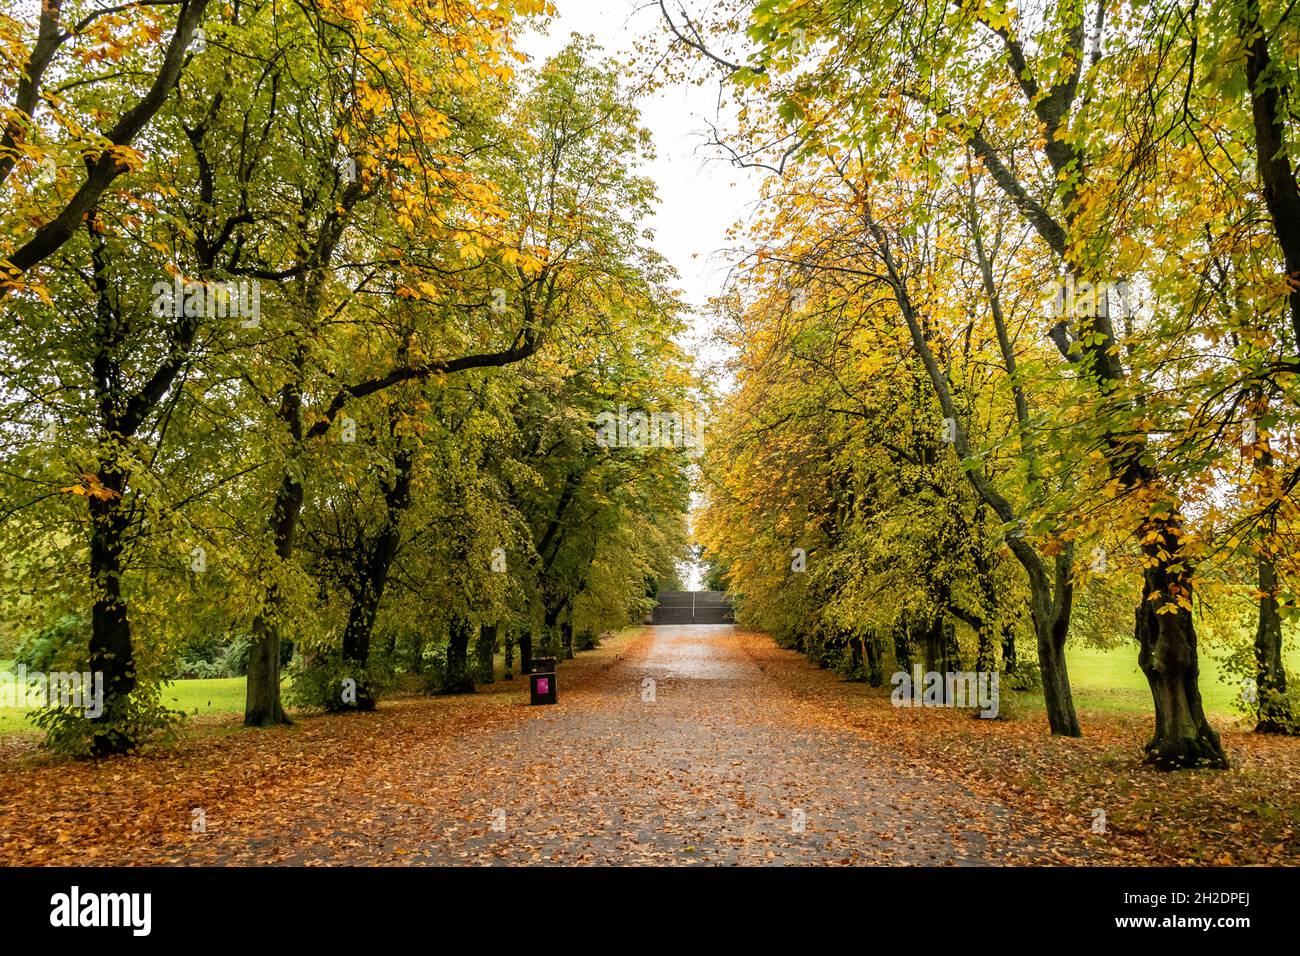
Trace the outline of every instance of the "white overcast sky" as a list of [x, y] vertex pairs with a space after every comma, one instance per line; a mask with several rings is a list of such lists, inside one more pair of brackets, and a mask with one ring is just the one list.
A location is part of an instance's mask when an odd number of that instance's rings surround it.
[[[684, 84], [662, 87], [638, 98], [642, 125], [654, 135], [656, 159], [640, 172], [656, 181], [659, 205], [651, 225], [655, 233], [654, 247], [675, 266], [684, 300], [694, 309], [692, 330], [684, 344], [695, 358], [697, 372], [711, 379], [708, 368], [720, 360], [722, 352], [708, 341], [710, 322], [704, 308], [708, 298], [721, 292], [730, 263], [724, 252], [727, 231], [735, 222], [746, 219], [759, 191], [759, 173], [734, 168], [708, 144], [708, 121], [718, 119], [718, 86], [715, 79], [702, 85]], [[561, 49], [574, 32], [592, 36], [608, 55], [625, 62], [631, 58], [636, 38], [660, 31], [658, 4], [647, 5], [646, 0], [555, 0], [559, 14], [547, 22], [544, 33], [533, 31], [521, 39], [519, 48], [539, 62]], [[702, 588], [702, 569], [693, 563], [680, 567], [686, 588]], [[628, 73], [630, 88], [635, 88], [638, 75]]]
[[[720, 254], [728, 227], [745, 216], [757, 193], [758, 174], [734, 168], [707, 145], [707, 120], [717, 119], [718, 83], [710, 81], [702, 86], [679, 85], [662, 88], [638, 99], [643, 125], [653, 133], [657, 158], [641, 172], [657, 181], [660, 206], [652, 224], [656, 234], [655, 247], [676, 266], [685, 301], [698, 308], [721, 290], [728, 264]], [[559, 13], [548, 21], [546, 34], [531, 32], [520, 41], [521, 50], [540, 61], [558, 51], [574, 32], [593, 36], [606, 53], [623, 62], [631, 57], [636, 37], [659, 32], [660, 14], [657, 4], [647, 5], [646, 0], [555, 0]]]

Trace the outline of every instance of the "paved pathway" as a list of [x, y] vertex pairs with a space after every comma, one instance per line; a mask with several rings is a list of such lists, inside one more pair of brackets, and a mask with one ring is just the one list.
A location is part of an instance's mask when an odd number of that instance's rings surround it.
[[910, 768], [856, 733], [807, 724], [804, 699], [781, 679], [782, 669], [763, 670], [757, 651], [771, 648], [770, 639], [723, 625], [649, 627], [606, 667], [569, 687], [560, 671], [560, 705], [544, 708], [511, 708], [507, 718], [451, 738], [427, 739], [407, 753], [409, 788], [341, 791], [332, 810], [243, 841], [235, 831], [222, 838], [241, 845], [232, 862], [348, 863], [502, 863], [905, 864], [938, 865], [1031, 861], [1039, 855], [1029, 828], [1004, 806], [972, 795], [956, 783]]

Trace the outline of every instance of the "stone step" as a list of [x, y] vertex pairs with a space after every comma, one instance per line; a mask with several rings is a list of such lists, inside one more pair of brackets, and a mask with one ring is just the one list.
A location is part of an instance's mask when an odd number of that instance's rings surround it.
[[665, 591], [658, 594], [658, 604], [652, 613], [651, 624], [729, 624], [735, 622], [726, 592], [711, 591], [687, 592], [683, 591]]

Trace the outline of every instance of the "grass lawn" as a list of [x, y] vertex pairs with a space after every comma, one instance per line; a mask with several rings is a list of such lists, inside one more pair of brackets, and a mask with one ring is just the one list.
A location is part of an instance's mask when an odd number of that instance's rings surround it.
[[[173, 682], [164, 686], [163, 701], [170, 708], [182, 710], [189, 715], [196, 715], [224, 713], [242, 713], [245, 705], [246, 677], [218, 679], [186, 680]], [[27, 721], [25, 709], [0, 707], [0, 733], [22, 732], [40, 732]], [[13, 661], [0, 661], [0, 670], [12, 670]]]
[[[163, 701], [168, 708], [180, 710], [190, 716], [227, 713], [243, 713], [245, 707], [246, 677], [182, 680], [164, 684]], [[0, 707], [0, 734], [20, 732], [40, 733], [27, 718], [25, 709]], [[12, 670], [15, 663], [11, 660], [0, 659], [0, 671]], [[504, 655], [498, 654], [495, 659], [498, 675], [504, 671]], [[517, 657], [514, 667], [517, 672], [519, 666]], [[285, 689], [289, 686], [286, 678]]]
[[[1107, 650], [1075, 646], [1066, 652], [1075, 705], [1081, 711], [1124, 713], [1150, 713], [1152, 706], [1148, 685], [1137, 665], [1137, 648], [1128, 646]], [[165, 705], [192, 715], [242, 713], [244, 709], [246, 678], [183, 680], [164, 685]], [[1207, 711], [1220, 718], [1237, 717], [1232, 702], [1241, 689], [1220, 680], [1220, 669], [1214, 656], [1203, 651], [1201, 657], [1201, 691]], [[0, 707], [0, 734], [19, 732], [37, 732], [27, 719], [24, 709]], [[1041, 707], [1041, 695], [1024, 694], [1017, 698], [1021, 707]], [[1289, 669], [1300, 673], [1300, 648], [1287, 654]], [[0, 671], [12, 669], [12, 660], [0, 660]], [[498, 674], [503, 667], [503, 658], [497, 654]]]
[[[1152, 713], [1152, 704], [1149, 686], [1137, 663], [1138, 649], [1135, 645], [1106, 650], [1077, 646], [1068, 648], [1066, 655], [1074, 701], [1078, 710], [1120, 713]], [[1239, 684], [1232, 684], [1220, 679], [1222, 673], [1217, 657], [1201, 648], [1200, 655], [1200, 687], [1204, 705], [1208, 713], [1221, 718], [1240, 716], [1232, 703], [1242, 691]], [[1293, 671], [1300, 671], [1300, 649], [1293, 649], [1286, 655], [1288, 668]], [[1026, 695], [1020, 698], [1025, 703], [1032, 701], [1041, 706], [1041, 695]]]

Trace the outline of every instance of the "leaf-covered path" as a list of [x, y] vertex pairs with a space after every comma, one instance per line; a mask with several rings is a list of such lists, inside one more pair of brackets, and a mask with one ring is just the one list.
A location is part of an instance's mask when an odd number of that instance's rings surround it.
[[[762, 666], [763, 652], [774, 650], [769, 637], [739, 633], [731, 625], [650, 627], [612, 667], [563, 694], [563, 708], [547, 709], [537, 721], [510, 724], [493, 737], [496, 752], [510, 756], [480, 766], [482, 786], [465, 805], [465, 821], [443, 818], [435, 828], [443, 838], [421, 854], [437, 859], [619, 863], [977, 863], [1028, 851], [1033, 829], [1007, 810], [904, 767], [858, 735], [807, 723], [792, 688]], [[484, 825], [495, 816], [505, 830]]]
[[[469, 697], [396, 702], [377, 714], [309, 719], [288, 730], [189, 740], [173, 751], [83, 765], [21, 767], [6, 776], [0, 795], [0, 847], [11, 862], [380, 864], [385, 863], [877, 863], [950, 864], [1081, 859], [1087, 848], [931, 769], [914, 768], [850, 727], [838, 728], [820, 693], [843, 686], [761, 635], [743, 633], [730, 626], [650, 627], [562, 666], [559, 706], [529, 708], [519, 679]], [[193, 833], [194, 810], [201, 809], [206, 830]]]

